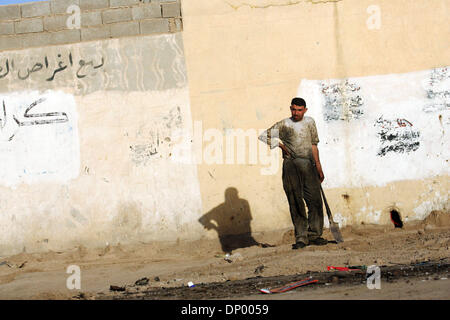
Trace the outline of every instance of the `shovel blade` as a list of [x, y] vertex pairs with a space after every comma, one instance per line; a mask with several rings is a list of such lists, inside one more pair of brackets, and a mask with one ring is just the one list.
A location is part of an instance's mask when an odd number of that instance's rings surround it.
[[334, 222], [330, 223], [330, 230], [333, 236], [337, 243], [344, 242], [342, 235], [339, 228], [338, 224]]

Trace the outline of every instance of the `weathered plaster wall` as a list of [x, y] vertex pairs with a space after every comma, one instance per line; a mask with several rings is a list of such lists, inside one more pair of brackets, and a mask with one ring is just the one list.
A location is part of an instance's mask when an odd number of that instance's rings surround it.
[[[445, 106], [438, 110], [428, 109], [427, 83], [435, 69], [449, 66], [450, 48], [447, 40], [450, 35], [450, 28], [447, 22], [449, 1], [365, 0], [318, 1], [256, 0], [183, 1], [184, 29], [183, 33], [189, 81], [193, 119], [202, 121], [204, 132], [213, 127], [223, 130], [224, 140], [229, 128], [240, 129], [266, 129], [278, 120], [289, 116], [289, 100], [298, 94], [306, 97], [309, 109], [308, 114], [316, 119], [319, 127], [319, 148], [326, 179], [323, 185], [336, 219], [343, 224], [375, 223], [390, 224], [390, 209], [396, 206], [404, 220], [422, 219], [433, 209], [448, 209], [448, 92], [450, 88], [448, 82], [442, 83], [447, 98]], [[248, 201], [252, 216], [252, 231], [263, 231], [291, 226], [287, 202], [281, 185], [281, 162], [275, 175], [261, 175], [261, 168], [268, 167], [260, 161], [253, 165], [221, 164], [208, 164], [204, 162], [198, 166], [204, 213], [224, 202], [224, 191], [231, 187], [236, 188], [240, 198]], [[345, 83], [345, 79], [362, 81], [365, 102], [365, 118], [351, 119], [325, 120], [327, 110], [320, 84]], [[414, 137], [410, 142], [411, 152], [387, 152], [386, 156], [376, 155], [389, 144], [382, 145], [381, 128], [376, 121], [379, 117], [390, 122], [393, 132], [405, 130], [420, 132], [418, 149], [414, 151]], [[380, 28], [371, 28], [374, 16], [372, 5], [379, 6]], [[397, 128], [397, 119], [406, 119], [414, 125]], [[348, 111], [348, 107], [340, 100], [338, 107]], [[305, 89], [312, 85], [315, 91], [311, 93]]]
[[177, 157], [185, 157], [191, 154], [190, 138], [192, 123], [189, 94], [181, 33], [106, 40], [66, 45], [1, 52], [0, 59], [3, 69], [0, 94], [2, 135], [0, 144], [2, 167], [0, 174], [1, 191], [0, 248], [1, 253], [67, 248], [73, 245], [100, 246], [110, 243], [126, 243], [136, 241], [171, 240], [190, 238], [202, 229], [197, 220], [201, 213], [201, 200], [196, 166], [192, 163], [183, 164]]
[[[348, 221], [364, 221], [379, 223], [385, 220], [383, 216], [389, 217], [389, 207], [395, 206], [402, 211], [405, 220], [422, 219], [433, 210], [448, 210], [448, 186], [449, 164], [448, 132], [450, 125], [450, 82], [450, 67], [401, 74], [394, 74], [323, 81], [311, 80], [302, 80], [298, 90], [298, 95], [302, 96], [316, 106], [310, 113], [316, 119], [318, 128], [322, 133], [321, 151], [325, 169], [329, 174], [323, 185], [327, 189], [375, 187], [383, 189], [400, 181], [411, 181], [412, 185], [407, 187], [412, 193], [401, 196], [399, 191], [395, 190], [390, 203], [386, 198], [375, 200], [368, 191], [359, 197], [367, 199], [367, 204], [362, 207], [350, 207], [350, 215], [339, 214], [339, 218], [344, 224]], [[414, 194], [419, 181], [431, 178], [435, 179], [444, 178], [441, 190], [438, 180], [433, 180], [427, 191], [429, 199], [425, 200], [420, 194]], [[373, 205], [374, 200], [385, 206], [380, 208]], [[344, 199], [350, 195], [345, 193]], [[434, 202], [431, 207], [430, 200]]]
[[[0, 144], [2, 167], [0, 171], [0, 252], [4, 254], [27, 251], [67, 248], [73, 245], [100, 246], [108, 243], [217, 237], [217, 229], [222, 234], [244, 231], [262, 232], [291, 226], [287, 202], [282, 188], [280, 152], [276, 149], [271, 153], [256, 138], [259, 131], [288, 116], [290, 99], [299, 94], [307, 99], [309, 111], [318, 124], [320, 142], [319, 147], [326, 178], [324, 188], [336, 218], [341, 224], [370, 223], [389, 223], [389, 210], [396, 206], [404, 220], [423, 219], [432, 209], [448, 209], [448, 72], [449, 50], [448, 0], [378, 0], [303, 1], [277, 0], [185, 0], [181, 2], [182, 17], [164, 18], [162, 3], [177, 1], [155, 1], [145, 4], [134, 1], [99, 1], [99, 8], [82, 7], [82, 13], [95, 12], [103, 18], [113, 2], [127, 8], [159, 5], [160, 16], [135, 19], [172, 19], [181, 23], [154, 34], [111, 34], [113, 24], [127, 23], [134, 26], [133, 21], [101, 21], [109, 32], [97, 34], [103, 39], [94, 41], [76, 37], [65, 44], [27, 42], [32, 36], [20, 36], [19, 47], [13, 47], [17, 21], [37, 18], [17, 16], [12, 20], [13, 32], [0, 37], [12, 42], [0, 44]], [[377, 4], [381, 18], [379, 28], [367, 27], [374, 14], [367, 8]], [[39, 31], [51, 40], [61, 31]], [[239, 145], [236, 136], [247, 136], [247, 144]], [[202, 223], [212, 229], [204, 231]]]

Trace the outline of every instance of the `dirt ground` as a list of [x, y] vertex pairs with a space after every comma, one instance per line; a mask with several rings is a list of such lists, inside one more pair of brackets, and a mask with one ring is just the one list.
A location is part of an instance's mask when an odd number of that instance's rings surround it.
[[[260, 245], [234, 249], [228, 257], [222, 250], [218, 239], [173, 243], [146, 243], [130, 246], [117, 246], [94, 249], [87, 249], [81, 246], [64, 252], [26, 253], [0, 258], [0, 299], [450, 299], [450, 293], [450, 258], [450, 212], [433, 211], [424, 221], [404, 223], [403, 228], [396, 228], [392, 225], [360, 225], [341, 229], [345, 241], [339, 244], [331, 243], [324, 246], [311, 246], [298, 250], [290, 249], [294, 239], [292, 230], [282, 230], [252, 235]], [[327, 266], [364, 266], [377, 265], [382, 269], [382, 290], [368, 290], [365, 283], [366, 272], [327, 271]], [[274, 287], [297, 280], [302, 276], [312, 276], [320, 280], [320, 285], [314, 284], [276, 295], [262, 295], [257, 288]], [[67, 280], [71, 274], [66, 273], [69, 265], [78, 265], [81, 271], [81, 289], [68, 290]], [[333, 240], [331, 233], [326, 229], [323, 236], [329, 240]], [[188, 282], [195, 283], [195, 288], [188, 288]], [[117, 291], [111, 290], [112, 285]]]

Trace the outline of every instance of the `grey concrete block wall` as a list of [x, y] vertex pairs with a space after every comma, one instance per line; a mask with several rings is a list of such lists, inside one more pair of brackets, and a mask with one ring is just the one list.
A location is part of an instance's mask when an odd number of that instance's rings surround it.
[[169, 28], [169, 21], [166, 19], [147, 19], [149, 20], [144, 20], [140, 21], [140, 28], [141, 34], [166, 33], [170, 31]]
[[180, 3], [176, 2], [170, 2], [166, 3], [162, 3], [161, 5], [162, 9], [162, 15], [164, 18], [173, 17], [180, 17], [181, 15], [181, 8]]
[[49, 45], [51, 42], [50, 37], [50, 33], [42, 33], [40, 34], [26, 34], [20, 35], [21, 42], [22, 46], [27, 47], [32, 47]]
[[80, 4], [79, 0], [51, 0], [50, 3], [51, 14], [58, 14], [67, 13], [67, 11], [70, 6], [75, 5], [79, 6]]
[[138, 20], [154, 18], [158, 18], [162, 17], [162, 12], [161, 5], [157, 3], [151, 3], [148, 5], [142, 6], [136, 6], [132, 8], [132, 16], [133, 20]]
[[81, 27], [86, 27], [97, 26], [102, 25], [102, 16], [100, 11], [91, 11], [93, 12], [89, 12], [81, 13]]
[[21, 17], [20, 5], [9, 5], [7, 6], [0, 6], [0, 20], [11, 20], [20, 19]]
[[143, 1], [137, 0], [109, 0], [110, 3], [110, 7], [114, 7], [129, 6], [135, 5], [140, 3]]
[[22, 18], [27, 18], [45, 16], [50, 14], [51, 13], [50, 8], [50, 2], [45, 1], [43, 2], [37, 2], [25, 3], [21, 5], [21, 12]]
[[109, 25], [102, 25], [97, 27], [85, 28], [81, 29], [81, 41], [87, 41], [103, 39], [111, 38], [111, 32], [110, 30], [111, 26]]
[[112, 24], [111, 27], [111, 36], [112, 38], [128, 36], [135, 36], [140, 34], [140, 26], [138, 21], [131, 21], [131, 22]]
[[44, 17], [43, 21], [44, 23], [44, 30], [47, 31], [57, 31], [67, 29], [67, 19], [71, 16], [67, 14], [64, 15], [55, 15]]
[[153, 34], [182, 32], [183, 26], [181, 12], [181, 0], [48, 0], [38, 2], [10, 5], [0, 5], [0, 51], [6, 50], [27, 48], [29, 47], [105, 39]]
[[14, 22], [10, 21], [12, 22], [1, 22], [0, 25], [0, 35], [9, 35], [14, 34]]
[[115, 8], [117, 9], [112, 9], [106, 10], [102, 12], [102, 19], [104, 24], [119, 22], [131, 21], [132, 19], [131, 8]]
[[102, 9], [109, 8], [109, 0], [79, 0], [79, 5], [81, 9], [81, 10], [85, 10]]
[[43, 27], [43, 19], [41, 18], [34, 18], [32, 19], [28, 19], [24, 20], [16, 21], [14, 27], [15, 27], [15, 31], [17, 34], [30, 33], [42, 32], [44, 30]]
[[182, 22], [183, 21], [179, 18], [169, 18], [169, 32], [173, 32], [171, 33], [177, 32], [181, 32], [183, 27]]
[[21, 36], [19, 35], [15, 35], [9, 36], [0, 36], [1, 37], [0, 46], [0, 50], [8, 50], [12, 49], [21, 48], [23, 47], [22, 42]]
[[50, 40], [51, 44], [59, 44], [76, 43], [81, 41], [81, 34], [80, 29], [74, 29], [70, 30], [65, 30], [57, 32], [49, 33], [50, 35]]

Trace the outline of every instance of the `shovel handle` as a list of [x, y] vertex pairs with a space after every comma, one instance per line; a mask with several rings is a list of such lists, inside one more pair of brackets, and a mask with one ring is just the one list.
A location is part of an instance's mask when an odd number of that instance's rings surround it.
[[320, 188], [323, 199], [325, 204], [327, 215], [330, 221], [334, 223], [332, 216], [332, 214], [329, 206], [327, 201], [323, 190], [321, 185], [320, 184]]
[[[321, 182], [319, 181], [320, 190], [324, 201], [328, 218], [330, 222], [330, 223], [334, 223], [332, 216], [331, 210], [326, 199], [324, 192], [321, 185]], [[314, 170], [317, 174], [318, 178], [319, 176], [317, 170], [315, 169], [316, 165], [315, 165], [314, 161], [311, 161], [312, 164], [314, 168]]]

